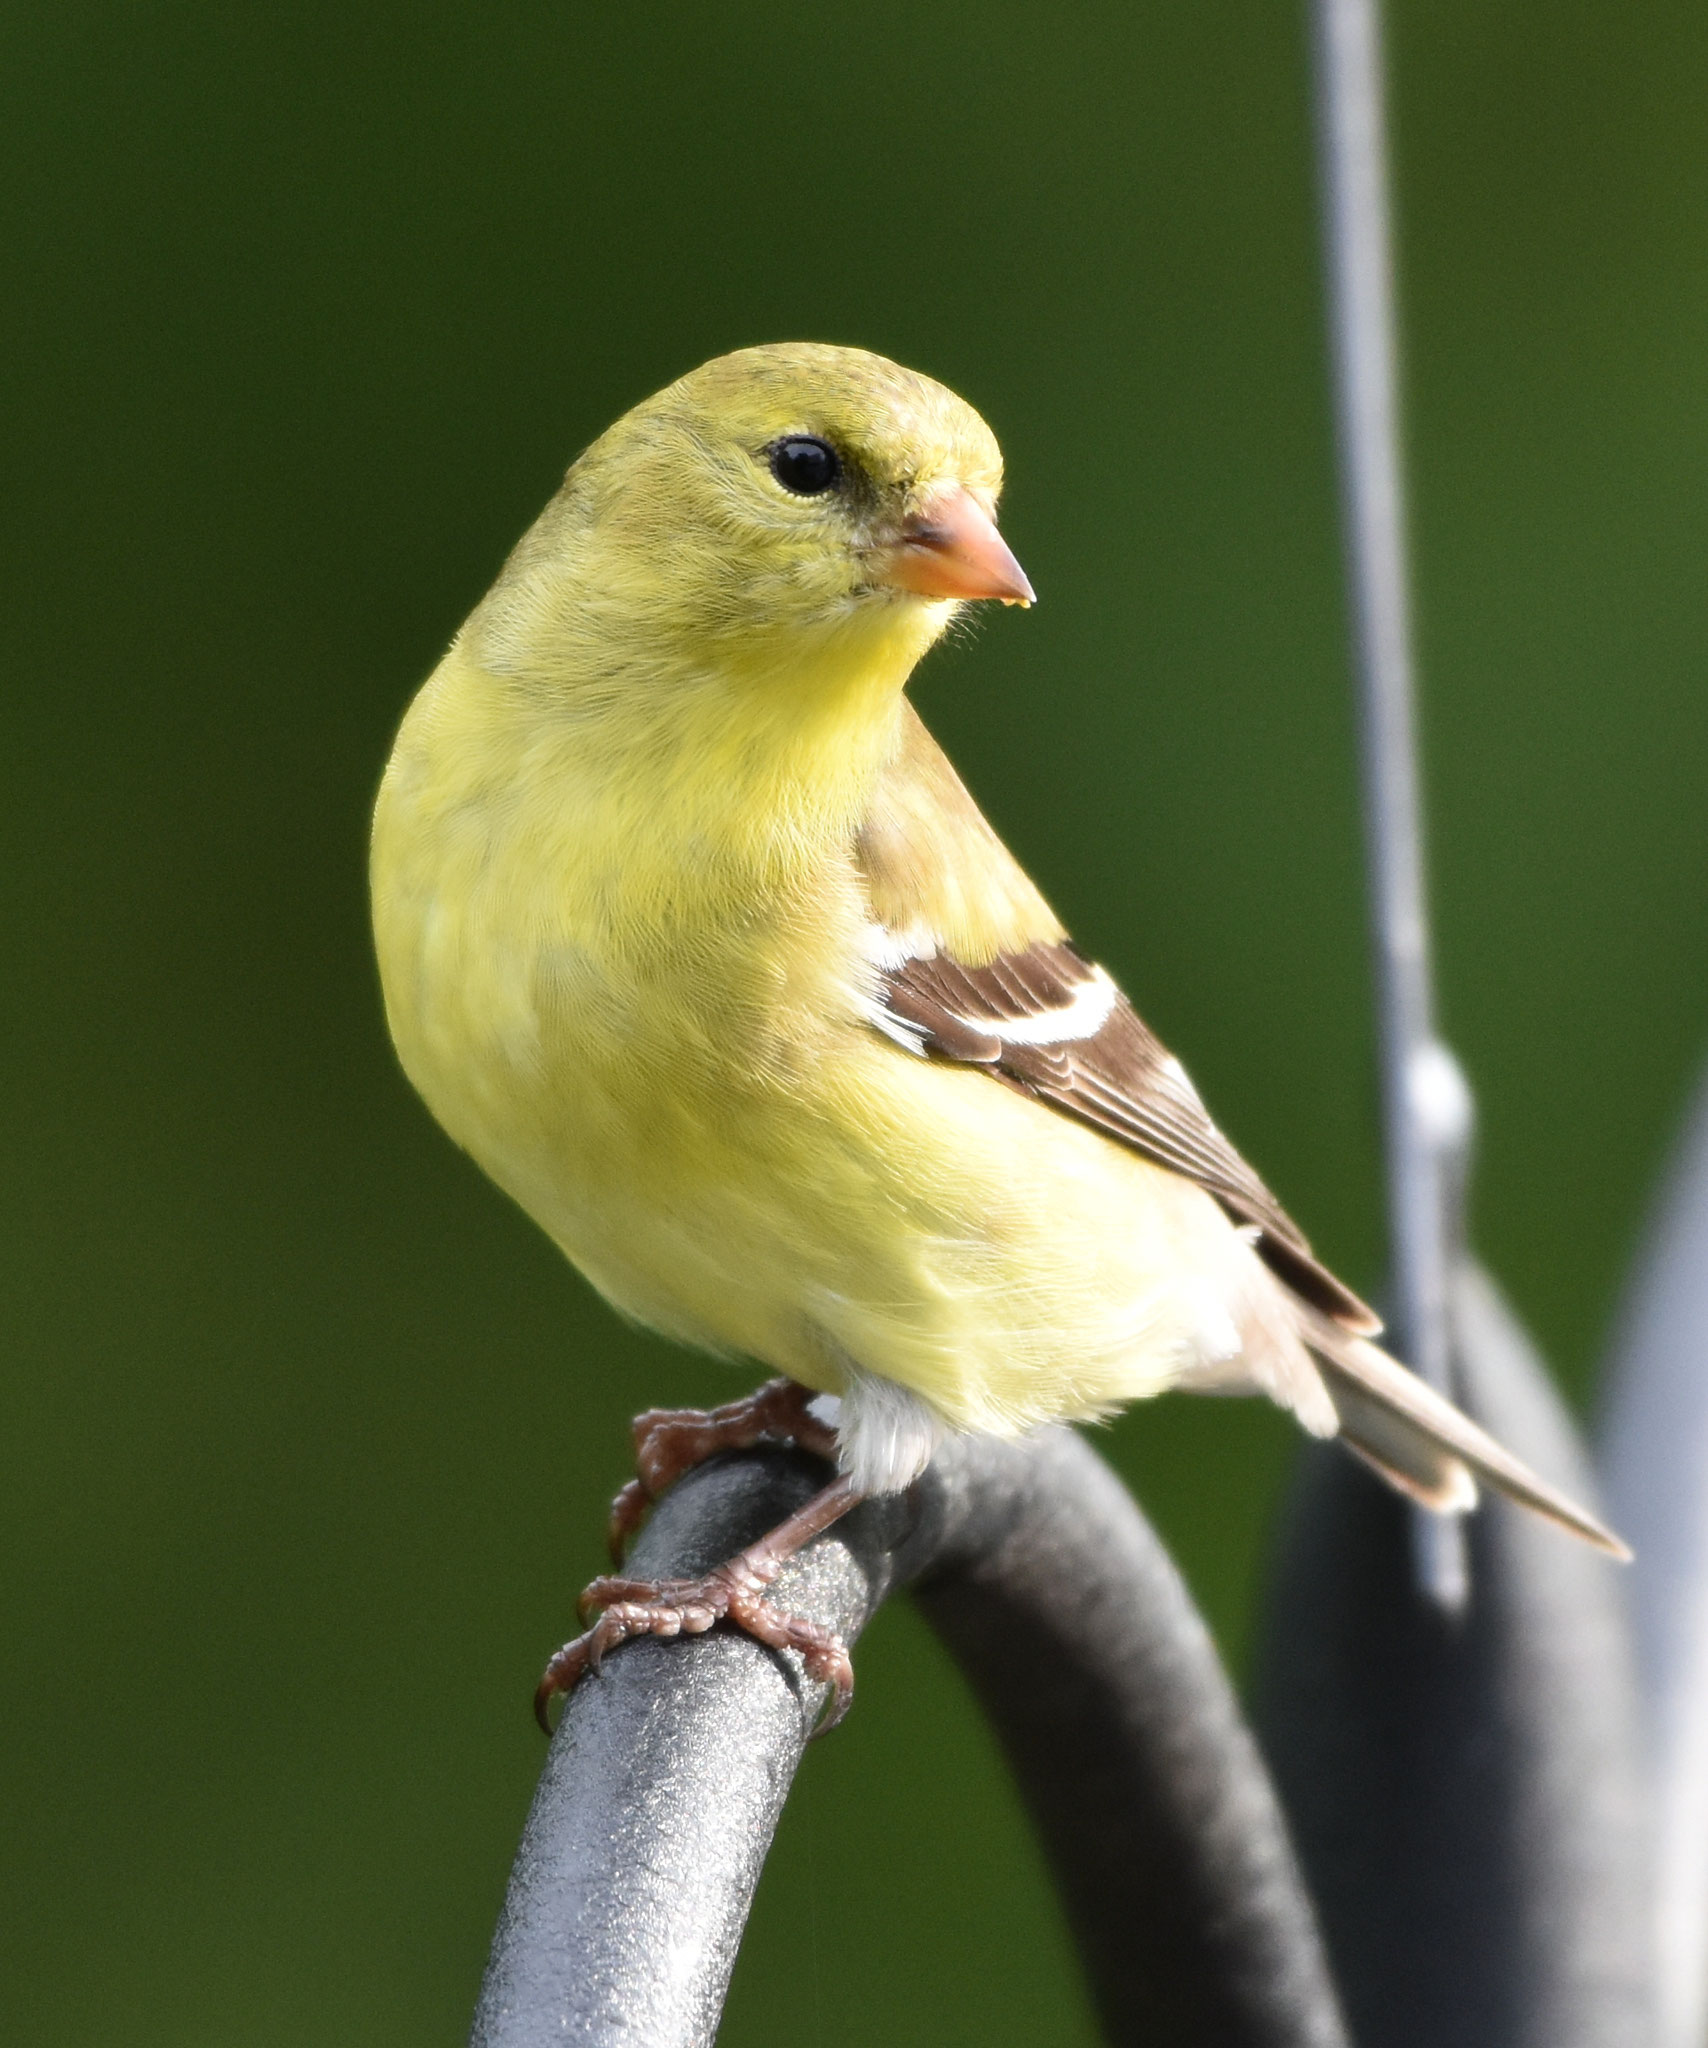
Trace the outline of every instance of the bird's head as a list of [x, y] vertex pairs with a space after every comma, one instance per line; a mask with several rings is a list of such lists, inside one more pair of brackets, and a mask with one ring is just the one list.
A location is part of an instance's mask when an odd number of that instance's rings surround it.
[[1033, 590], [994, 524], [1003, 466], [996, 440], [976, 411], [940, 384], [864, 350], [786, 343], [743, 350], [704, 364], [625, 415], [578, 459], [553, 505], [518, 550], [487, 607], [489, 630], [526, 625], [537, 658], [541, 628], [566, 656], [574, 643], [624, 648], [653, 668], [715, 660], [757, 670], [782, 669], [817, 647], [858, 661], [867, 646], [907, 671], [967, 599], [1031, 604]]

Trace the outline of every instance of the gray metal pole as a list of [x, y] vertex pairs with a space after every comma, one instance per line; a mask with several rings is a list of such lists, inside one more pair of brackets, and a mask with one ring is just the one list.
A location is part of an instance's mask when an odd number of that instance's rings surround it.
[[[1419, 778], [1413, 712], [1413, 674], [1404, 508], [1396, 396], [1396, 356], [1379, 6], [1376, 0], [1313, 0], [1317, 120], [1348, 582], [1361, 713], [1362, 767], [1377, 992], [1389, 1206], [1391, 1315], [1396, 1349], [1440, 1392], [1452, 1393], [1448, 1279], [1460, 1232], [1457, 1201], [1472, 1115], [1470, 1092], [1453, 1057], [1435, 1036]], [[1467, 1549], [1460, 1522], [1418, 1511], [1412, 1525], [1419, 1585], [1442, 1607], [1462, 1608], [1468, 1593]]]
[[1642, 1258], [1633, 1276], [1607, 1370], [1602, 1459], [1610, 1507], [1637, 1554], [1630, 1585], [1653, 1780], [1659, 2048], [1701, 2048], [1708, 2039], [1708, 1084], [1704, 1084], [1680, 1146]]
[[[722, 1630], [672, 1644], [646, 1639], [622, 1647], [570, 1697], [558, 1724], [517, 1856], [472, 2029], [471, 2048], [544, 2048], [544, 2044], [624, 2044], [624, 2048], [692, 2048], [712, 2042], [754, 1889], [825, 1689], [806, 1682], [795, 1660], [774, 1655], [746, 1636]], [[823, 1482], [823, 1469], [803, 1457], [763, 1452], [702, 1467], [665, 1498], [630, 1557], [632, 1571], [665, 1577], [696, 1574], [736, 1552], [799, 1507]], [[896, 1527], [878, 1525], [868, 1509], [857, 1532], [844, 1525], [785, 1567], [774, 1594], [854, 1639], [883, 1593]]]

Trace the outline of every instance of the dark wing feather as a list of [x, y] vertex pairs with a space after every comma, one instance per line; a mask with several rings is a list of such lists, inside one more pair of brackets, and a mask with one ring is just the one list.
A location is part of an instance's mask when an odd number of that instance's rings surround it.
[[1066, 943], [1037, 944], [980, 968], [969, 968], [941, 953], [907, 960], [883, 972], [884, 1029], [930, 1056], [979, 1067], [1204, 1187], [1234, 1221], [1256, 1228], [1259, 1255], [1303, 1298], [1350, 1330], [1373, 1335], [1380, 1319], [1313, 1256], [1307, 1239], [1212, 1121], [1191, 1082], [1106, 976]]

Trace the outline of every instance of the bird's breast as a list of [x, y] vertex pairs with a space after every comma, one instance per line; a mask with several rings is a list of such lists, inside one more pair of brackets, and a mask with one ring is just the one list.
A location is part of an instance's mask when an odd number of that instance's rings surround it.
[[857, 962], [858, 901], [834, 863], [779, 877], [720, 875], [711, 861], [631, 842], [623, 860], [607, 824], [558, 788], [549, 802], [520, 801], [515, 787], [450, 801], [405, 758], [388, 773], [376, 814], [372, 867], [376, 940], [389, 1023], [406, 1072], [453, 1137], [514, 1192], [518, 1177], [608, 1183], [641, 1171], [686, 1171], [723, 1145], [769, 1094], [806, 1085], [837, 1032], [859, 1028], [854, 996], [835, 968], [842, 951]]

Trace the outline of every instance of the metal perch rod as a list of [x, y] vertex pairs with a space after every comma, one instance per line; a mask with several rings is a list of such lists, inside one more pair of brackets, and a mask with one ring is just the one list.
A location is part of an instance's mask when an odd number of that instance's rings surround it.
[[[1079, 1438], [1058, 1429], [1017, 1444], [953, 1441], [908, 1496], [869, 1503], [784, 1570], [776, 1598], [854, 1637], [889, 1589], [908, 1581], [995, 1725], [1051, 1861], [1110, 2043], [1195, 2040], [1230, 2048], [1346, 2048], [1313, 1916], [1269, 1782], [1206, 1631], [1165, 1552], [1117, 1479]], [[546, 2042], [694, 2048], [711, 2041], [762, 1862], [823, 1696], [791, 1662], [732, 1632], [624, 1646], [567, 1701], [518, 1856], [472, 2033], [476, 2048], [537, 2048]], [[822, 1481], [822, 1467], [794, 1453], [764, 1452], [717, 1461], [689, 1475], [661, 1503], [635, 1552], [636, 1569], [666, 1576], [699, 1571], [782, 1519]]]
[[[1348, 580], [1361, 715], [1361, 757], [1382, 1073], [1394, 1340], [1400, 1352], [1439, 1392], [1452, 1394], [1449, 1277], [1459, 1249], [1463, 1158], [1470, 1138], [1471, 1100], [1458, 1066], [1435, 1033], [1416, 735], [1404, 500], [1397, 408], [1396, 346], [1379, 7], [1376, 0], [1313, 0], [1321, 186]], [[1461, 1608], [1468, 1593], [1467, 1548], [1460, 1523], [1418, 1511], [1412, 1525], [1418, 1583], [1444, 1608]]]

